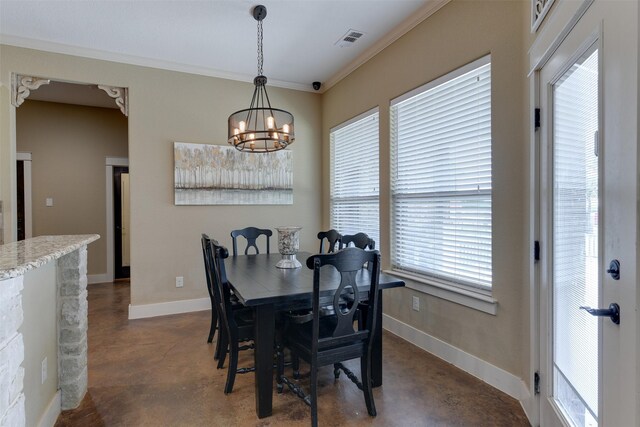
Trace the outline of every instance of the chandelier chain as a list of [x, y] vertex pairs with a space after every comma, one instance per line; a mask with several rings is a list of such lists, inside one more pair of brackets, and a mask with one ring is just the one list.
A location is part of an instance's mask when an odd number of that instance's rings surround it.
[[263, 35], [262, 20], [258, 20], [257, 38], [258, 42], [258, 75], [262, 75], [263, 73]]

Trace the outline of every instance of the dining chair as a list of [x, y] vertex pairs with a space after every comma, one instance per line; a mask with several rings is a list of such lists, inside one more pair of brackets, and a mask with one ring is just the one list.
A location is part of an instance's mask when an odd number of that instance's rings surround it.
[[[216, 331], [220, 334], [220, 327], [221, 323], [218, 318], [220, 314], [217, 309], [213, 290], [213, 286], [211, 276], [207, 270], [208, 269], [207, 258], [207, 252], [209, 249], [209, 241], [211, 240], [207, 234], [202, 233], [201, 238], [201, 243], [205, 269], [205, 275], [207, 287], [211, 302], [211, 322], [209, 334], [207, 340], [208, 344], [212, 342]], [[218, 360], [220, 355], [221, 348], [220, 343], [220, 337], [216, 341], [216, 347], [214, 353], [214, 360]], [[230, 300], [232, 305], [238, 308], [242, 306], [235, 295], [231, 294]]]
[[237, 243], [237, 238], [240, 236], [244, 237], [247, 241], [247, 246], [245, 249], [244, 254], [247, 255], [249, 254], [249, 248], [253, 247], [256, 254], [259, 254], [260, 252], [256, 243], [257, 238], [263, 235], [266, 236], [266, 254], [270, 253], [270, 238], [273, 234], [271, 230], [267, 229], [261, 229], [254, 227], [247, 227], [243, 229], [233, 230], [231, 233], [233, 244], [233, 256], [238, 256]]
[[[210, 329], [207, 342], [211, 343], [218, 327], [218, 314], [212, 288], [211, 278], [208, 272], [208, 267], [207, 252], [209, 249], [209, 244], [210, 238], [204, 232], [201, 236], [201, 242], [205, 271], [205, 275], [208, 293], [211, 301], [211, 320]], [[219, 352], [219, 338], [216, 343], [216, 349], [214, 353], [214, 359], [218, 360]]]
[[[371, 371], [371, 357], [373, 345], [373, 333], [376, 329], [377, 317], [380, 255], [378, 251], [369, 251], [349, 247], [334, 253], [313, 255], [307, 259], [307, 267], [313, 270], [313, 321], [301, 324], [289, 323], [283, 337], [282, 347], [277, 352], [277, 389], [280, 394], [285, 385], [311, 407], [311, 424], [315, 427], [318, 423], [317, 409], [318, 367], [333, 365], [335, 378], [338, 379], [341, 371], [363, 391], [367, 410], [370, 416], [377, 416], [372, 390]], [[332, 316], [320, 317], [320, 276], [329, 272], [321, 268], [331, 264], [340, 274], [340, 284], [333, 293], [334, 306], [341, 306]], [[284, 376], [284, 348], [289, 348], [293, 357], [299, 357], [310, 364], [310, 392], [308, 395], [297, 383]], [[367, 274], [363, 267], [364, 263], [370, 263], [374, 266], [369, 283], [368, 298], [372, 309], [368, 310], [365, 326], [354, 330], [354, 320], [360, 298], [360, 293], [355, 279], [358, 274]], [[361, 379], [341, 363], [356, 358], [360, 358]], [[351, 304], [343, 306], [339, 305], [342, 294], [351, 290], [354, 298]]]
[[255, 371], [255, 367], [238, 369], [238, 354], [240, 350], [254, 348], [253, 343], [243, 345], [239, 344], [254, 341], [254, 314], [251, 308], [231, 303], [231, 290], [227, 280], [224, 265], [224, 259], [228, 258], [228, 250], [213, 239], [209, 239], [209, 249], [206, 253], [208, 269], [207, 270], [210, 277], [221, 329], [225, 333], [220, 333], [218, 338], [220, 351], [218, 358], [218, 368], [222, 368], [228, 352], [229, 357], [229, 364], [227, 372], [227, 379], [225, 384], [224, 393], [228, 394], [232, 392], [236, 374], [241, 374]]
[[339, 232], [332, 228], [331, 230], [320, 232], [317, 235], [318, 239], [320, 239], [320, 246], [319, 253], [325, 253], [325, 238], [327, 248], [326, 253], [331, 253], [335, 252], [337, 245], [338, 249], [342, 249], [342, 245], [341, 240], [342, 236]]
[[341, 240], [343, 247], [349, 247], [352, 243], [355, 247], [363, 249], [375, 250], [375, 240], [370, 238], [366, 233], [359, 232], [353, 235], [343, 235]]

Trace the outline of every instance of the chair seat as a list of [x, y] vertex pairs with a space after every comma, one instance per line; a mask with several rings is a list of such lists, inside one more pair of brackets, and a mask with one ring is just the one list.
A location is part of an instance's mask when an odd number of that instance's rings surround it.
[[[300, 324], [310, 322], [313, 318], [313, 312], [310, 310], [295, 310], [297, 311], [284, 312], [285, 320], [286, 320], [294, 324]], [[335, 308], [332, 304], [321, 307], [319, 313], [320, 317], [326, 317], [335, 315]], [[341, 298], [340, 303], [341, 308], [346, 307], [353, 299], [350, 300]]]
[[[367, 331], [351, 334], [342, 338], [338, 337], [333, 337], [333, 333], [337, 324], [336, 316], [327, 316], [319, 320], [319, 334], [318, 351], [321, 353], [326, 353], [330, 354], [332, 349], [338, 348], [343, 349], [347, 346], [354, 345], [354, 350], [358, 350], [354, 353], [353, 357], [358, 357], [361, 352], [361, 347], [364, 343], [368, 335]], [[286, 339], [288, 345], [294, 347], [301, 357], [306, 360], [311, 354], [312, 349], [313, 331], [313, 322], [307, 322], [307, 323], [291, 325], [288, 331]], [[329, 363], [333, 363], [332, 359]]]

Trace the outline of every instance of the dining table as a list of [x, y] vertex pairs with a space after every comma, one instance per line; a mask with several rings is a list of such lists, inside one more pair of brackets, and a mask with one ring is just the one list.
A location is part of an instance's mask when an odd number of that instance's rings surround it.
[[[302, 267], [285, 269], [275, 267], [282, 256], [278, 253], [233, 256], [226, 259], [224, 264], [228, 281], [234, 293], [242, 304], [255, 309], [255, 326], [254, 345], [256, 413], [260, 419], [272, 415], [274, 348], [274, 341], [276, 329], [276, 316], [278, 312], [311, 309], [312, 305], [313, 279], [313, 271], [305, 266], [305, 260], [313, 254], [305, 252], [298, 252], [297, 256], [302, 263]], [[378, 299], [377, 321], [373, 337], [372, 362], [372, 383], [374, 387], [382, 385], [382, 294]], [[340, 282], [340, 273], [330, 267], [323, 267], [323, 272], [320, 276], [320, 298], [327, 297], [327, 304]], [[366, 267], [356, 274], [356, 281], [361, 301], [367, 301], [370, 284], [370, 274]], [[379, 284], [379, 293], [386, 289], [404, 286], [404, 281], [389, 274], [380, 273]]]

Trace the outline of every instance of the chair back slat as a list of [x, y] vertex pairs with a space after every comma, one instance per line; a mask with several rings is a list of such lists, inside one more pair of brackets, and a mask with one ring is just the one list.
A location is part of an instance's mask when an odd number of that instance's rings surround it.
[[212, 279], [212, 286], [217, 307], [221, 314], [220, 319], [224, 326], [229, 337], [233, 339], [233, 328], [230, 324], [235, 322], [232, 310], [231, 299], [231, 291], [226, 277], [226, 273], [224, 265], [224, 261], [228, 256], [228, 250], [223, 246], [219, 245], [216, 240], [210, 238], [209, 245], [209, 249], [207, 253], [211, 279]]
[[326, 253], [332, 253], [336, 251], [336, 245], [338, 250], [342, 249], [342, 245], [341, 241], [342, 235], [337, 231], [333, 229], [323, 232], [319, 232], [317, 236], [320, 241], [320, 246], [319, 253], [325, 253], [325, 238], [327, 248]]
[[[337, 324], [333, 334], [334, 337], [349, 335], [354, 332], [353, 323], [358, 305], [359, 301], [359, 293], [355, 278], [356, 278], [357, 270], [353, 271], [340, 271], [341, 282], [334, 295], [333, 304], [337, 318]], [[342, 303], [347, 300], [346, 304]]]
[[370, 238], [366, 233], [359, 232], [353, 235], [342, 235], [342, 245], [345, 247], [349, 247], [352, 243], [356, 248], [364, 249], [375, 250], [375, 240]]
[[201, 243], [204, 263], [206, 280], [208, 292], [209, 293], [212, 304], [215, 305], [215, 302], [212, 287], [212, 282], [211, 273], [208, 262], [208, 256], [210, 237], [209, 239], [208, 235], [203, 233], [201, 236]]
[[244, 237], [247, 241], [247, 245], [244, 252], [245, 256], [249, 254], [249, 249], [254, 247], [255, 254], [259, 254], [260, 252], [256, 242], [258, 237], [263, 235], [266, 236], [266, 253], [270, 253], [270, 238], [273, 234], [271, 230], [267, 229], [261, 229], [254, 227], [245, 227], [247, 228], [232, 231], [231, 235], [233, 242], [233, 256], [237, 256], [238, 252], [236, 239], [240, 236]]

